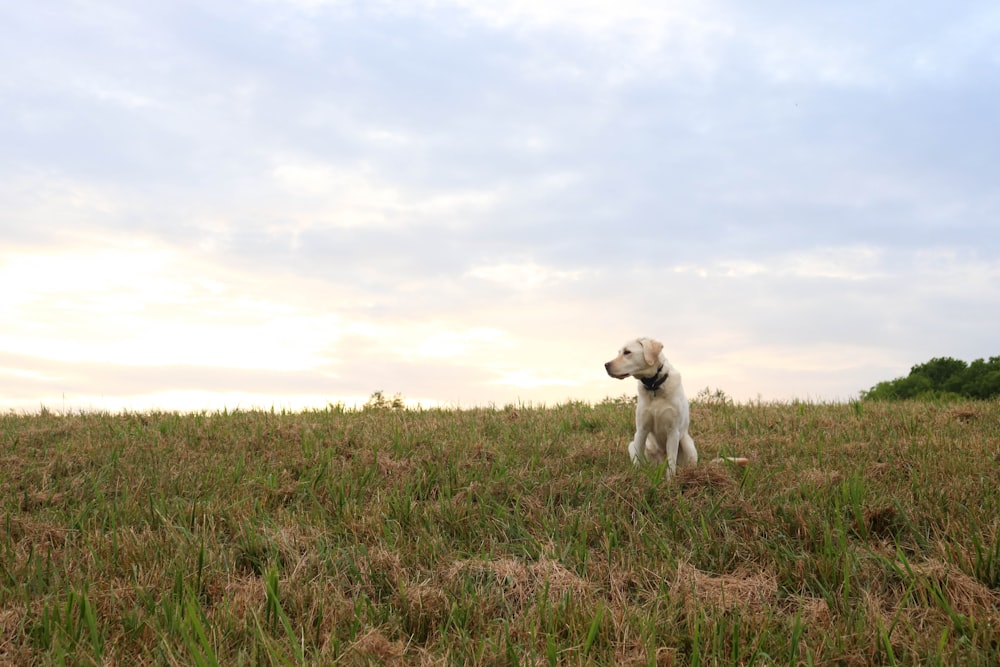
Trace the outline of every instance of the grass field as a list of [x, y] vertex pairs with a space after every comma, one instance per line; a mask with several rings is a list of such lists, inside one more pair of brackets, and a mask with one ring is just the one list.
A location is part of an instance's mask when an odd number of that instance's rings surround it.
[[736, 404], [710, 395], [692, 406], [692, 431], [704, 461], [725, 452], [752, 458], [748, 469], [704, 463], [668, 479], [660, 467], [633, 468], [624, 452], [634, 418], [630, 401], [469, 410], [331, 409], [303, 412], [0, 415], [0, 664], [81, 664], [86, 665], [505, 664], [738, 665], [763, 664], [1000, 664], [1000, 402], [962, 403]]

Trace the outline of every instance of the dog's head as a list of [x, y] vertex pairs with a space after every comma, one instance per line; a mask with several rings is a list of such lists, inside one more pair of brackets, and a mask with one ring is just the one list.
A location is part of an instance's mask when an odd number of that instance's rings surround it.
[[655, 372], [659, 365], [659, 356], [663, 348], [662, 342], [647, 338], [639, 338], [625, 344], [616, 358], [606, 363], [605, 368], [609, 375], [618, 379], [623, 379], [630, 376], [646, 376], [650, 370]]

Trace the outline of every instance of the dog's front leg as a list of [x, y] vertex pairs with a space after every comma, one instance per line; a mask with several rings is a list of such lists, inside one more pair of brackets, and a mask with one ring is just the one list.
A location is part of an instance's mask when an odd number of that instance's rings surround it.
[[676, 472], [679, 445], [681, 438], [679, 431], [671, 431], [667, 436], [665, 446], [665, 453], [670, 475]]
[[633, 440], [628, 446], [628, 452], [633, 463], [638, 465], [646, 462], [646, 441], [650, 431], [642, 426], [638, 426]]

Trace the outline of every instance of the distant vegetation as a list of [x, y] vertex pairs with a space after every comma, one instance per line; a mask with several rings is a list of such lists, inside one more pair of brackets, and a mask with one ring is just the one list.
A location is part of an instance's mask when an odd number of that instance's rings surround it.
[[948, 357], [934, 358], [927, 362], [913, 366], [908, 376], [878, 383], [868, 391], [862, 391], [862, 399], [887, 400], [918, 398], [938, 398], [957, 397], [979, 399], [989, 399], [1000, 395], [1000, 356], [995, 356], [986, 361], [978, 359], [969, 364], [964, 361]]

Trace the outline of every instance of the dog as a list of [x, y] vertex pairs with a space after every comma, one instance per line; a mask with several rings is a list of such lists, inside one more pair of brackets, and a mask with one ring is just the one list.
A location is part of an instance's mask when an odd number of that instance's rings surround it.
[[[625, 344], [614, 359], [605, 363], [605, 370], [612, 378], [623, 379], [631, 376], [638, 380], [638, 393], [636, 411], [636, 429], [634, 437], [628, 446], [628, 452], [634, 464], [639, 464], [648, 460], [659, 465], [665, 461], [670, 474], [675, 473], [678, 466], [693, 465], [698, 462], [698, 453], [693, 439], [689, 433], [690, 417], [689, 403], [683, 387], [680, 373], [672, 366], [665, 356], [662, 342], [649, 338], [638, 338]], [[731, 457], [714, 459], [712, 463], [726, 461], [745, 466], [748, 459]]]
[[688, 432], [690, 420], [688, 403], [679, 373], [668, 361], [663, 351], [663, 343], [649, 338], [639, 338], [625, 344], [614, 359], [605, 363], [606, 372], [612, 377], [620, 380], [631, 376], [638, 380], [635, 435], [627, 449], [633, 462], [639, 464], [648, 460], [660, 464], [666, 461], [670, 474], [674, 473], [678, 465], [692, 465], [698, 462], [698, 454], [693, 440]]

